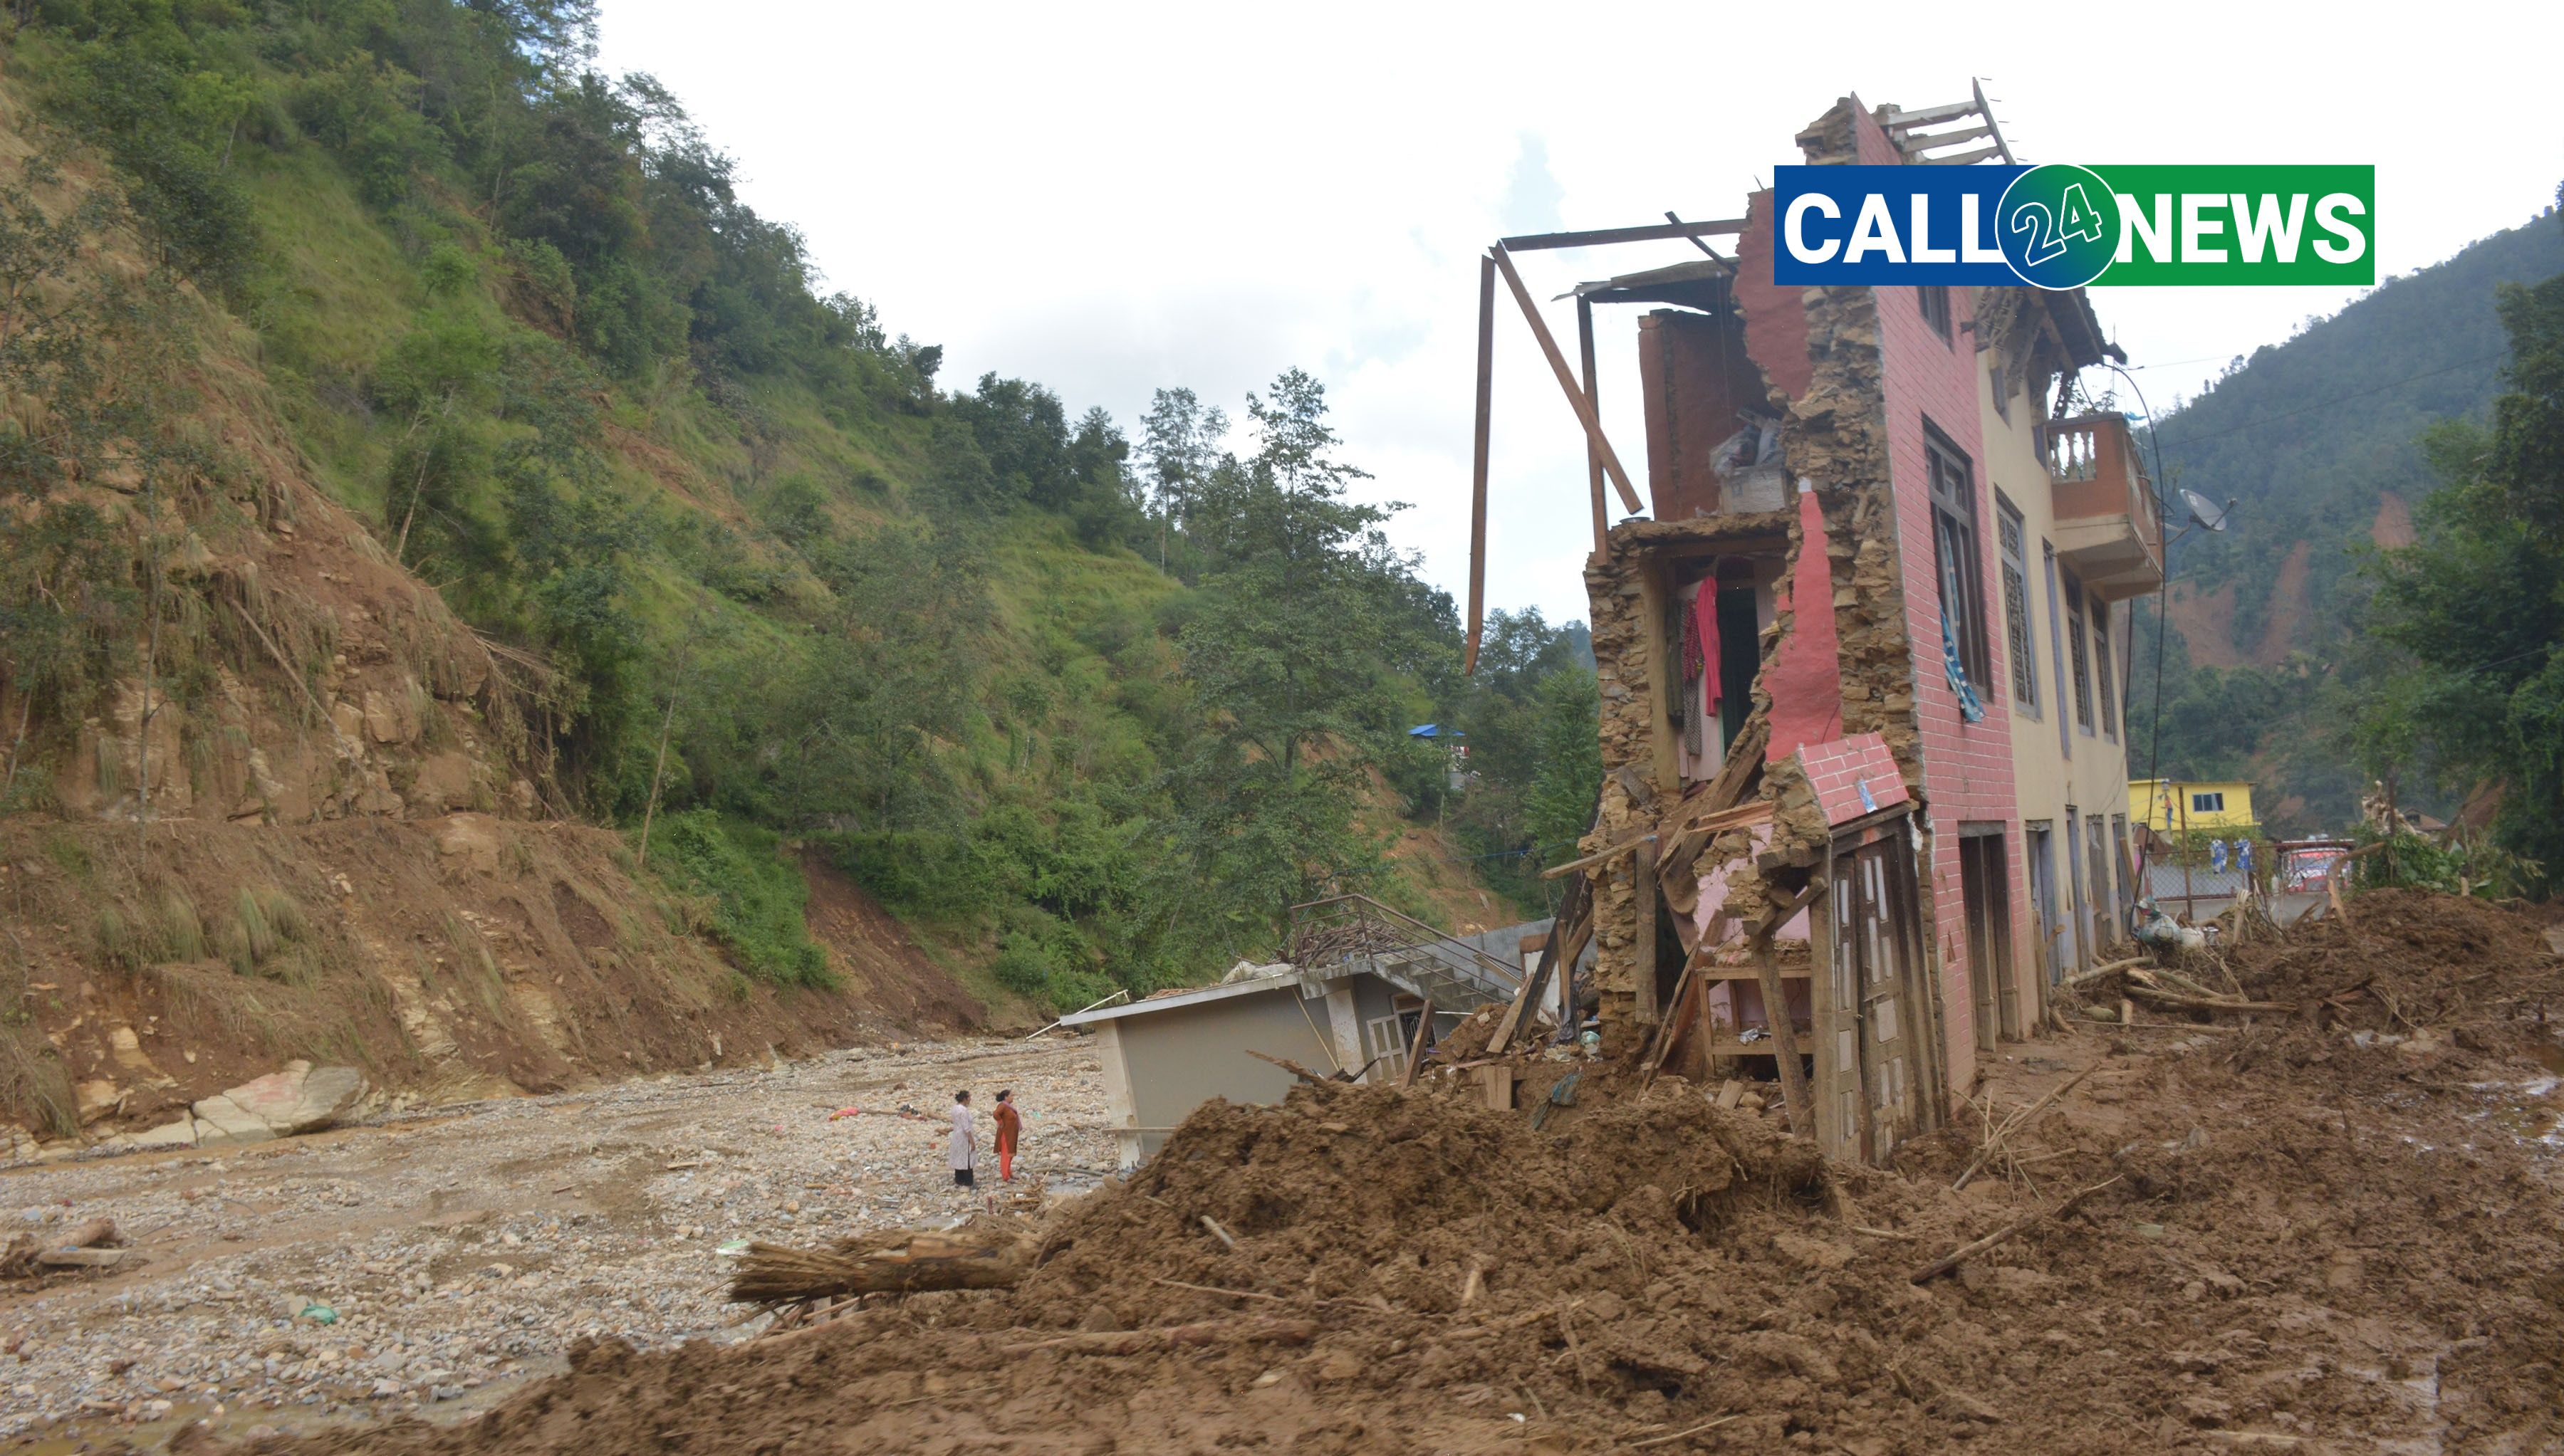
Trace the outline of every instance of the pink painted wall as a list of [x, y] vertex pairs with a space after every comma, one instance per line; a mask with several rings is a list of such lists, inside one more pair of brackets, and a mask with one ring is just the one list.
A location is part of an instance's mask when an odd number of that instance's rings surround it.
[[[1993, 599], [1995, 510], [1984, 464], [1973, 335], [1964, 329], [1971, 308], [1967, 290], [1952, 289], [1953, 337], [1945, 340], [1925, 322], [1913, 288], [1876, 288], [1887, 436], [1908, 629], [1912, 647], [1931, 850], [1926, 889], [1933, 905], [1930, 932], [1939, 962], [1951, 1093], [1960, 1096], [1973, 1080], [1978, 1059], [1958, 851], [1960, 821], [2003, 822], [2016, 963], [2031, 942], [2029, 898], [2021, 874], [2021, 845], [2009, 726], [2007, 646]], [[1987, 714], [1982, 724], [1965, 723], [1944, 671], [1924, 427], [1925, 418], [1974, 462], [1980, 586], [1991, 598], [1980, 604], [1989, 625], [1990, 681], [1974, 685]], [[1855, 112], [1857, 155], [1862, 164], [1897, 164], [1902, 158], [1884, 132], [1867, 114]]]

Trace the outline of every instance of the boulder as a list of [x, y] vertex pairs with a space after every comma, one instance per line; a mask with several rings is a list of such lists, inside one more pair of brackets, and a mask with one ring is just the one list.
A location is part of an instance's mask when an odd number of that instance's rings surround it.
[[362, 721], [373, 742], [386, 744], [404, 741], [404, 735], [390, 700], [377, 691], [367, 690], [364, 695]]
[[493, 876], [499, 873], [501, 843], [500, 822], [491, 816], [477, 813], [459, 813], [446, 817], [435, 830], [437, 847], [441, 857], [453, 866]]
[[437, 813], [470, 806], [473, 798], [474, 763], [468, 755], [459, 751], [448, 751], [428, 755], [419, 762], [408, 798], [413, 807]]
[[199, 1146], [210, 1146], [251, 1144], [274, 1140], [279, 1135], [267, 1123], [235, 1104], [227, 1094], [195, 1102], [192, 1109]]
[[142, 1149], [198, 1145], [198, 1138], [194, 1122], [190, 1117], [182, 1115], [178, 1120], [144, 1131], [129, 1135], [127, 1142], [130, 1146]]
[[326, 1129], [348, 1113], [362, 1096], [367, 1085], [360, 1071], [349, 1067], [315, 1068], [308, 1062], [297, 1060], [282, 1070], [194, 1104], [194, 1118], [214, 1126], [198, 1133], [199, 1145], [257, 1142]]
[[363, 721], [368, 734], [375, 742], [383, 744], [409, 743], [420, 736], [420, 726], [415, 712], [412, 692], [396, 689], [389, 694], [369, 689], [364, 694]]
[[94, 1123], [115, 1111], [124, 1096], [123, 1091], [110, 1080], [97, 1079], [78, 1083], [75, 1090], [78, 1121], [84, 1126]]
[[332, 704], [329, 713], [333, 725], [348, 742], [360, 746], [366, 729], [366, 720], [363, 711], [354, 704], [342, 701]]

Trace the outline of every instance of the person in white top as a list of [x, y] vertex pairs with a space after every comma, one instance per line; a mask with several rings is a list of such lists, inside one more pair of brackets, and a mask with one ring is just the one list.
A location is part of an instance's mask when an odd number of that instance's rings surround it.
[[953, 1130], [950, 1140], [949, 1158], [956, 1186], [974, 1187], [975, 1142], [972, 1129], [969, 1091], [957, 1092], [952, 1110]]

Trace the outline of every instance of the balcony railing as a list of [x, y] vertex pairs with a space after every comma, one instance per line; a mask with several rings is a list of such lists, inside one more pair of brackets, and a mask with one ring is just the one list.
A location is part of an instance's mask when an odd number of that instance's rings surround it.
[[2050, 477], [2059, 559], [2076, 571], [2092, 594], [2107, 601], [2154, 591], [2163, 580], [2163, 544], [2152, 485], [2133, 446], [2125, 417], [2110, 412], [2047, 422], [2039, 427], [2039, 447]]

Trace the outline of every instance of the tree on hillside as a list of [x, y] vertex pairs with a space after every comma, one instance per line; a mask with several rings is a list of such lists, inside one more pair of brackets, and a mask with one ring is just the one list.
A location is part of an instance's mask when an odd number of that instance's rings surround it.
[[1161, 569], [1170, 569], [1169, 540], [1174, 530], [1188, 523], [1221, 459], [1220, 444], [1230, 427], [1225, 413], [1214, 406], [1204, 406], [1190, 388], [1157, 389], [1150, 412], [1143, 418], [1143, 471], [1152, 510], [1158, 517]]
[[2418, 511], [2419, 538], [2413, 546], [2380, 552], [2366, 569], [2377, 584], [2366, 625], [2397, 657], [2359, 713], [2358, 731], [2372, 772], [2411, 766], [2453, 788], [2497, 784], [2502, 796], [2493, 834], [2500, 846], [2545, 866], [2519, 888], [2545, 890], [2564, 867], [2564, 275], [2533, 287], [2505, 286], [2497, 307], [2512, 352], [2490, 429], [2449, 420], [2425, 435], [2423, 448], [2446, 485]]
[[1176, 890], [1163, 901], [1175, 943], [1213, 953], [1279, 939], [1292, 904], [1373, 885], [1384, 872], [1383, 849], [1357, 822], [1372, 767], [1399, 742], [1408, 714], [1421, 703], [1410, 674], [1434, 670], [1456, 641], [1448, 599], [1415, 581], [1412, 558], [1391, 550], [1380, 528], [1395, 508], [1354, 503], [1346, 492], [1368, 474], [1333, 457], [1340, 440], [1327, 423], [1323, 385], [1297, 368], [1278, 377], [1268, 395], [1247, 398], [1259, 449], [1248, 461], [1223, 460], [1194, 504], [1194, 531], [1217, 563], [1205, 576], [1196, 612], [1179, 634], [1183, 674], [1210, 726], [1176, 775], [1162, 881]]

